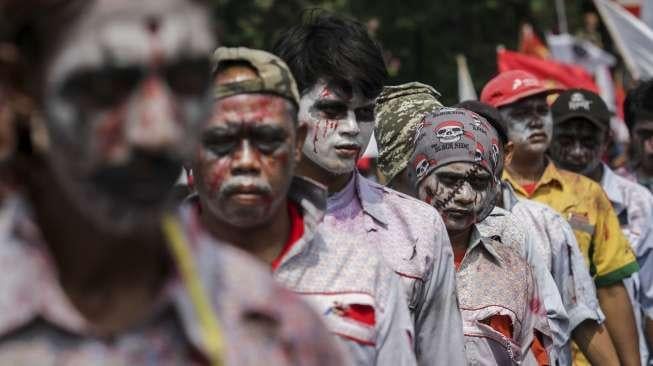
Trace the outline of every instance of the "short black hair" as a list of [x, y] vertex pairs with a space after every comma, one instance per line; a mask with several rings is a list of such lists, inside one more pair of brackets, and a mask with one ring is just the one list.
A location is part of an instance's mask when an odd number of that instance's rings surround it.
[[488, 104], [473, 100], [468, 100], [456, 104], [454, 107], [466, 109], [475, 113], [481, 116], [487, 120], [497, 132], [501, 144], [505, 146], [508, 142], [507, 130], [507, 126], [498, 109]]
[[640, 83], [634, 88], [628, 91], [627, 95], [624, 101], [624, 119], [629, 130], [632, 131], [639, 119], [645, 118], [649, 118], [653, 119], [653, 78]]
[[299, 92], [303, 94], [313, 87], [319, 78], [345, 86], [360, 90], [366, 98], [374, 99], [379, 95], [388, 76], [381, 47], [368, 33], [365, 26], [358, 21], [341, 17], [318, 9], [314, 9], [305, 14], [302, 23], [292, 27], [281, 34], [274, 46], [272, 52], [284, 60], [291, 70], [298, 84]]

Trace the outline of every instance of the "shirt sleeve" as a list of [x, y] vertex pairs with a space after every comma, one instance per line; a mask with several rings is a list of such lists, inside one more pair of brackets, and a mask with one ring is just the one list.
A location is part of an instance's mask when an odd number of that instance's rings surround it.
[[[435, 258], [432, 272], [425, 284], [423, 304], [416, 316], [415, 329], [415, 348], [419, 365], [465, 365], [463, 326], [457, 300], [455, 274], [452, 249], [445, 230], [436, 240], [436, 250], [440, 250]], [[444, 224], [440, 222], [439, 224], [444, 230]]]
[[412, 341], [414, 330], [405, 296], [398, 278], [398, 276], [390, 276], [391, 280], [390, 290], [379, 322], [379, 332], [376, 344], [376, 360], [375, 365], [381, 366], [388, 365], [416, 365], [416, 360], [413, 348]]
[[640, 269], [638, 274], [640, 287], [637, 300], [646, 316], [651, 319], [653, 319], [653, 233], [649, 227], [642, 235], [637, 250], [637, 258]]
[[594, 281], [597, 287], [606, 286], [619, 282], [628, 277], [639, 270], [635, 255], [627, 239], [622, 233], [618, 219], [607, 197], [599, 185], [596, 194], [596, 211], [597, 219], [590, 247], [590, 258], [596, 274]]
[[545, 310], [545, 314], [534, 314], [535, 321], [534, 326], [539, 332], [549, 339], [545, 339], [545, 344], [552, 360], [557, 358], [556, 351], [565, 345], [570, 337], [569, 322], [567, 313], [565, 309], [557, 286], [551, 274], [546, 266], [544, 258], [535, 250], [533, 240], [534, 236], [537, 235], [530, 226], [525, 226], [526, 237], [524, 250], [527, 262], [531, 265], [534, 279], [535, 290], [534, 294], [539, 296], [543, 304]]
[[571, 332], [585, 320], [594, 320], [601, 324], [606, 319], [600, 308], [593, 280], [590, 275], [572, 229], [562, 217], [556, 216], [551, 221], [552, 230], [549, 236], [552, 241], [552, 246], [557, 249], [552, 251], [552, 273], [558, 287], [569, 318], [569, 331]]

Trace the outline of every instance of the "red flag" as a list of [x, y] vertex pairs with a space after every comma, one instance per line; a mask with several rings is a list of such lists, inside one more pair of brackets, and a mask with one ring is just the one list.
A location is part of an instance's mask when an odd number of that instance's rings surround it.
[[550, 58], [550, 53], [548, 49], [537, 35], [529, 23], [522, 24], [520, 37], [519, 52], [528, 55], [543, 59], [547, 59]]
[[549, 82], [554, 86], [565, 89], [570, 88], [581, 88], [589, 90], [598, 94], [598, 88], [590, 74], [581, 67], [549, 60], [545, 60], [529, 56], [516, 52], [504, 50], [499, 50], [497, 56], [497, 61], [499, 72], [511, 70], [523, 70], [533, 74], [542, 80]]

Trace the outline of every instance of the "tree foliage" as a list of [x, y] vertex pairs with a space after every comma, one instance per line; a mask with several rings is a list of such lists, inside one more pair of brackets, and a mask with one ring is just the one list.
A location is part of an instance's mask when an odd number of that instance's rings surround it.
[[[321, 8], [353, 17], [369, 24], [372, 32], [383, 45], [392, 77], [390, 84], [417, 80], [433, 85], [441, 92], [446, 103], [457, 102], [457, 80], [455, 54], [465, 54], [477, 91], [496, 73], [496, 47], [501, 44], [511, 49], [517, 48], [519, 25], [529, 21], [540, 34], [556, 28], [555, 0], [439, 0], [435, 1], [411, 0], [398, 1], [370, 0], [214, 0], [215, 17], [218, 21], [218, 32], [222, 44], [232, 46], [236, 45], [269, 49], [282, 30], [299, 21], [305, 9]], [[580, 25], [582, 9], [587, 6], [580, 2], [565, 2], [571, 31]]]

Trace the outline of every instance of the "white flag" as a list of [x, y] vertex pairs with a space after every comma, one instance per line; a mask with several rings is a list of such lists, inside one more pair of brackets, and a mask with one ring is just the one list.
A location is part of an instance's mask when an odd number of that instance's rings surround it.
[[623, 58], [628, 69], [634, 79], [638, 80], [647, 79], [653, 77], [653, 30], [636, 17], [621, 6], [609, 0], [594, 0], [596, 7], [599, 11], [604, 22]]
[[458, 87], [459, 101], [474, 100], [478, 99], [467, 65], [466, 59], [464, 55], [457, 55], [456, 58], [458, 73]]
[[555, 34], [547, 34], [546, 39], [553, 59], [566, 63], [579, 65], [586, 69], [589, 73], [593, 74], [597, 73], [597, 69], [606, 66], [611, 67], [615, 65], [616, 61], [614, 56], [588, 41], [579, 39], [571, 35], [567, 34], [553, 35]]

